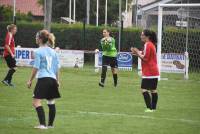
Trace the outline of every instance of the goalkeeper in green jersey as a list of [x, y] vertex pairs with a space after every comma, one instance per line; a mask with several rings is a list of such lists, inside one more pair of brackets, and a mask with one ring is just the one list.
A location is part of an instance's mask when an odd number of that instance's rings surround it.
[[[99, 82], [99, 86], [104, 87], [104, 85], [106, 77], [107, 67], [110, 66], [112, 71], [114, 83], [114, 85], [116, 88], [118, 79], [117, 72], [118, 65], [117, 60], [117, 50], [115, 46], [115, 39], [111, 37], [110, 36], [110, 31], [108, 29], [104, 29], [103, 32], [104, 39], [103, 37], [100, 42], [100, 46], [99, 49], [102, 50], [102, 64], [101, 81]], [[97, 52], [100, 50], [96, 49], [96, 53]]]

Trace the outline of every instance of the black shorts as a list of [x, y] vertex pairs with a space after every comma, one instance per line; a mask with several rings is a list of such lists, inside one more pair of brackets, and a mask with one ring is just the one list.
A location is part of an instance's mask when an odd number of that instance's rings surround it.
[[157, 88], [158, 80], [158, 78], [146, 79], [148, 78], [143, 78], [141, 84], [141, 89], [154, 90], [158, 89]]
[[117, 57], [113, 57], [105, 56], [103, 54], [102, 61], [102, 66], [110, 66], [112, 68], [118, 68]]
[[9, 56], [4, 57], [8, 67], [11, 68], [17, 67], [16, 66], [16, 61], [14, 57], [13, 59], [11, 55], [7, 55]]
[[37, 81], [34, 92], [33, 98], [40, 99], [45, 99], [49, 100], [57, 98], [60, 98], [60, 94], [58, 89], [58, 85], [56, 80], [52, 78], [46, 77], [44, 78], [39, 78]]

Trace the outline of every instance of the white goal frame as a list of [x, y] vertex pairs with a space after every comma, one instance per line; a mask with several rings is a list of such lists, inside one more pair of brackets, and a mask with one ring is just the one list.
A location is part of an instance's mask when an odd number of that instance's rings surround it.
[[[183, 4], [161, 4], [161, 2], [158, 6], [158, 27], [157, 32], [158, 30], [157, 38], [158, 36], [157, 51], [157, 58], [159, 70], [160, 76], [161, 78], [161, 54], [162, 50], [161, 52], [162, 44], [162, 26], [163, 22], [162, 24], [163, 18], [163, 8], [166, 7], [200, 7], [200, 3]], [[186, 67], [185, 74], [184, 73], [184, 78], [187, 79], [189, 78], [188, 71], [188, 67]], [[187, 48], [186, 46], [186, 53], [185, 51], [186, 59], [188, 59], [188, 55]], [[190, 66], [189, 65], [189, 59], [187, 64], [186, 62], [186, 65]], [[187, 47], [187, 43], [186, 41], [186, 45]], [[186, 40], [188, 40], [187, 37]]]

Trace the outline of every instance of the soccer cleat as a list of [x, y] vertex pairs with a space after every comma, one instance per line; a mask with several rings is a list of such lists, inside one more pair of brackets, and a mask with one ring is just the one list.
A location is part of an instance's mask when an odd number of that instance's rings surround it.
[[104, 87], [104, 83], [99, 82], [99, 86], [102, 87]]
[[11, 83], [7, 83], [10, 85], [8, 86], [15, 87], [15, 85]]
[[114, 87], [117, 87], [117, 84], [114, 84]]
[[7, 86], [9, 86], [9, 84], [7, 80], [3, 80], [2, 83]]
[[49, 129], [47, 127], [43, 125], [38, 125], [40, 126], [36, 126], [33, 128], [38, 129]]
[[47, 126], [48, 129], [50, 129], [54, 128], [54, 126]]
[[148, 108], [147, 109], [146, 108], [144, 112], [146, 113], [149, 113], [154, 112], [154, 111]]

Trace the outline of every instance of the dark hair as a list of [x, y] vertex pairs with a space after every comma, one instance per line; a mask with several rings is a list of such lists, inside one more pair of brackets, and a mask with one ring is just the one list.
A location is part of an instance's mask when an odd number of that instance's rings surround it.
[[143, 31], [144, 35], [148, 37], [150, 41], [154, 43], [155, 45], [157, 42], [157, 36], [155, 32], [151, 30], [146, 29], [144, 30]]
[[36, 38], [38, 36], [42, 41], [43, 44], [47, 43], [51, 46], [50, 47], [54, 48], [55, 46], [54, 47], [55, 42], [55, 38], [54, 34], [50, 33], [46, 30], [42, 30], [40, 31], [36, 34]]
[[110, 29], [106, 28], [104, 28], [103, 31], [105, 30], [109, 33], [110, 37], [112, 33]]
[[111, 30], [107, 28], [102, 29], [105, 30], [109, 33], [111, 33]]

